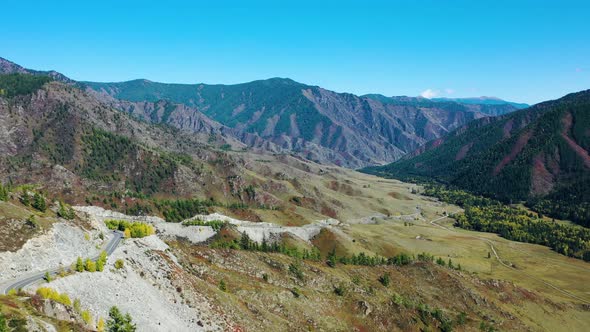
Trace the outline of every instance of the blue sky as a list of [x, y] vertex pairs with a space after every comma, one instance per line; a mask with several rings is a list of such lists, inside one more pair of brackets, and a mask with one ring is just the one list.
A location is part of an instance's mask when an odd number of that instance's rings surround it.
[[590, 88], [590, 1], [367, 1], [173, 1], [46, 1], [6, 0], [2, 5], [0, 56], [32, 69], [55, 69], [76, 80], [117, 81], [144, 78], [156, 81], [187, 83], [237, 83], [272, 77], [283, 77], [341, 92], [415, 96], [430, 90], [430, 96], [495, 96], [514, 101], [533, 103], [562, 96], [567, 93]]

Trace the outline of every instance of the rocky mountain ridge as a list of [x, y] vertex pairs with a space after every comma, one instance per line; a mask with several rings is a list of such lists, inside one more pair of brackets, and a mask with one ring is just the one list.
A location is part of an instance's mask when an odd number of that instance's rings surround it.
[[26, 69], [0, 57], [0, 73], [20, 73], [39, 74], [48, 73], [57, 80], [81, 87], [103, 102], [144, 121], [157, 124], [165, 124], [192, 133], [223, 136], [238, 141], [255, 150], [276, 153], [290, 153], [319, 163], [340, 165], [345, 167], [356, 168], [395, 161], [430, 140], [438, 138], [458, 127], [475, 119], [514, 111], [518, 108], [507, 103], [494, 105], [427, 100], [423, 98], [401, 97], [386, 97], [379, 95], [358, 96], [345, 93], [338, 93], [318, 87], [299, 83], [289, 79], [277, 78], [233, 85], [181, 84], [167, 84], [141, 80], [116, 83], [75, 82], [56, 72], [42, 72]]
[[386, 166], [365, 169], [369, 173], [406, 179], [432, 179], [481, 194], [494, 197], [507, 202], [527, 201], [530, 206], [543, 213], [562, 219], [570, 219], [588, 227], [590, 218], [590, 194], [588, 190], [590, 181], [590, 132], [588, 128], [590, 121], [590, 89], [567, 95], [557, 100], [544, 102], [523, 110], [499, 117], [480, 119], [461, 127], [444, 138], [433, 140], [397, 162]]

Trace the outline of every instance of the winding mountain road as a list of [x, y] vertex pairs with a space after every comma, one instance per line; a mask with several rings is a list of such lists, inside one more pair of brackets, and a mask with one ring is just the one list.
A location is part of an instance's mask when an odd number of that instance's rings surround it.
[[[4, 285], [0, 286], [0, 294], [7, 294], [11, 290], [17, 290], [28, 286], [44, 279], [47, 273], [52, 276], [56, 275], [64, 268], [59, 267], [57, 268], [50, 269], [23, 276], [13, 280]], [[124, 236], [123, 232], [117, 231], [113, 231], [111, 240], [103, 247], [103, 251], [107, 252], [107, 255], [111, 255], [120, 243]], [[100, 254], [96, 256], [89, 258], [94, 261], [98, 260]]]
[[[483, 241], [487, 243], [490, 247], [490, 248], [498, 262], [503, 266], [509, 269], [519, 272], [525, 276], [537, 281], [569, 297], [577, 300], [582, 302], [586, 304], [590, 304], [590, 301], [579, 297], [572, 293], [566, 290], [560, 288], [544, 280], [530, 274], [526, 272], [515, 268], [511, 265], [502, 260], [498, 253], [493, 245], [492, 241], [486, 238], [461, 233], [462, 235]], [[443, 216], [430, 221], [431, 225], [453, 232], [457, 232], [456, 230], [446, 227], [437, 223], [437, 221], [448, 218], [447, 216]]]

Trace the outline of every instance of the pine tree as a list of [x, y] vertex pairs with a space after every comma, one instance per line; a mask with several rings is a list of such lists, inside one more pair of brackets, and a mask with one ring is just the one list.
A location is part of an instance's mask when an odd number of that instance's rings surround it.
[[132, 317], [128, 314], [122, 315], [119, 309], [114, 305], [109, 312], [109, 319], [107, 322], [107, 332], [136, 332], [136, 326], [132, 322]]
[[336, 257], [335, 248], [333, 248], [328, 255], [327, 260], [327, 265], [331, 267], [335, 267], [336, 265], [336, 261], [337, 261]]
[[240, 247], [245, 250], [249, 250], [251, 245], [251, 241], [247, 233], [245, 232], [243, 232], [240, 241]]
[[27, 190], [23, 189], [20, 198], [20, 200], [23, 205], [28, 206], [31, 204], [30, 199], [30, 198], [29, 194]]
[[6, 320], [3, 314], [1, 312], [0, 314], [0, 332], [9, 332]]
[[35, 193], [33, 199], [33, 201], [32, 206], [36, 209], [42, 212], [46, 211], [47, 205], [46, 207], [46, 202], [44, 197], [38, 193]]
[[57, 214], [61, 217], [68, 220], [71, 220], [75, 218], [75, 213], [72, 207], [60, 201], [59, 204], [59, 208]]
[[3, 186], [0, 182], [0, 201], [6, 201], [8, 200], [8, 196], [9, 192], [7, 187]]
[[227, 287], [224, 280], [222, 280], [224, 279], [220, 280], [219, 285], [219, 289], [224, 292], [228, 291], [227, 290]]
[[390, 283], [390, 275], [389, 273], [385, 273], [379, 278], [380, 284], [381, 282], [383, 286], [388, 287]]

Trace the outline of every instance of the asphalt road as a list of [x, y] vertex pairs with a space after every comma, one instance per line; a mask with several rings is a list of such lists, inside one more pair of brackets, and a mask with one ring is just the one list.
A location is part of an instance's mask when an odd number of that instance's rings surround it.
[[[1, 288], [0, 291], [1, 294], [7, 294], [10, 290], [15, 289], [17, 290], [25, 287], [42, 280], [45, 278], [46, 273], [49, 273], [52, 277], [58, 274], [62, 268], [57, 268], [41, 271], [34, 274], [21, 277], [14, 280], [10, 282]], [[118, 231], [113, 231], [111, 240], [102, 249], [110, 256], [119, 245], [124, 236], [122, 232]], [[99, 255], [96, 256], [89, 258], [94, 261], [98, 260]], [[66, 270], [70, 270], [68, 267]]]

